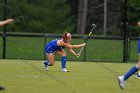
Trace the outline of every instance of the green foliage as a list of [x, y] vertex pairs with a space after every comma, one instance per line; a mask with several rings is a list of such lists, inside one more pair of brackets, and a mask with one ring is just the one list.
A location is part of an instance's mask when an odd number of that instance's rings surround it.
[[138, 34], [139, 30], [139, 26], [138, 28], [137, 23], [140, 19], [140, 0], [128, 0], [128, 19], [129, 25], [128, 26], [128, 30], [131, 36], [138, 36], [139, 32]]
[[16, 20], [16, 22], [12, 25], [10, 25], [8, 29], [9, 31], [24, 32], [28, 32], [41, 33], [39, 32], [48, 33], [62, 33], [67, 29], [71, 31], [73, 30], [73, 26], [71, 22], [71, 21], [73, 18], [69, 16], [70, 12], [70, 8], [68, 4], [67, 5], [65, 0], [22, 0], [24, 1], [18, 0], [8, 0], [8, 8], [7, 6], [8, 12], [8, 18], [15, 18]]
[[[76, 33], [73, 31], [76, 30], [76, 26], [78, 11], [78, 0], [21, 0], [7, 0], [8, 5], [5, 5], [7, 8], [7, 18], [16, 18], [16, 22], [12, 25], [7, 26], [8, 30], [8, 31], [17, 32], [24, 32], [45, 33], [62, 33], [67, 30], [67, 31]], [[121, 33], [121, 24], [125, 17], [124, 14], [124, 0], [107, 0], [107, 35], [114, 35], [112, 36], [122, 35], [123, 31]], [[96, 29], [94, 33], [97, 34], [101, 35], [103, 34], [104, 14], [104, 1], [102, 0], [89, 0], [88, 3], [87, 21], [86, 26], [86, 33], [90, 32], [91, 24], [94, 23], [97, 25]], [[140, 20], [140, 0], [127, 0], [128, 2], [128, 8], [127, 6], [128, 12], [127, 10], [128, 16], [128, 22], [129, 24], [127, 29], [133, 37], [138, 35], [138, 29], [139, 31], [137, 24], [138, 20]], [[3, 0], [0, 0], [0, 20], [3, 20], [3, 10], [4, 4], [3, 6]], [[0, 31], [2, 31], [2, 28], [0, 28]]]
[[[123, 26], [122, 23], [126, 17], [125, 15], [124, 17], [125, 4], [124, 0], [107, 0], [107, 35], [118, 36], [118, 35], [121, 36], [123, 32], [123, 30], [120, 28]], [[89, 6], [88, 4], [89, 8], [88, 6], [89, 9], [88, 14], [88, 18], [87, 27], [89, 31], [90, 29], [90, 27], [93, 22], [96, 23], [97, 26], [94, 34], [97, 34], [102, 35], [103, 31], [104, 19], [104, 0], [93, 0], [95, 1], [89, 0]], [[128, 22], [128, 24], [129, 22], [127, 31], [129, 31], [132, 36], [138, 36], [138, 28], [137, 23], [140, 19], [140, 0], [126, 0], [128, 1], [127, 6], [127, 10]], [[122, 32], [120, 31], [122, 30]]]

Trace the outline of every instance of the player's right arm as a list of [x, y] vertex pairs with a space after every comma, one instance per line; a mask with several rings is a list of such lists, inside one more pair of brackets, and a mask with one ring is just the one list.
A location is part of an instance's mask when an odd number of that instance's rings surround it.
[[78, 48], [83, 47], [87, 44], [85, 43], [77, 45], [72, 45], [68, 43], [63, 42], [62, 40], [58, 40], [57, 43], [59, 46], [63, 46], [71, 49], [74, 48]]

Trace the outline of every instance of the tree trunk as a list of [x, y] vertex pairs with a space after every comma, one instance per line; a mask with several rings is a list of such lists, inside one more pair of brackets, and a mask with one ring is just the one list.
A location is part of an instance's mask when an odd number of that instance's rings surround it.
[[103, 24], [104, 26], [103, 29], [104, 27], [103, 31], [103, 35], [106, 36], [107, 24], [107, 0], [104, 0], [104, 24]]
[[78, 16], [77, 29], [78, 34], [85, 34], [86, 25], [87, 15], [87, 10], [88, 0], [79, 0], [79, 9]]

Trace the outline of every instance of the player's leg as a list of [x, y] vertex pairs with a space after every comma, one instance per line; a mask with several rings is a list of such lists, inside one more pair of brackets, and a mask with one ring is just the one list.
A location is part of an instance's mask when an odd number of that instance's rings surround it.
[[134, 76], [138, 79], [140, 79], [140, 71], [139, 71], [135, 73], [134, 72]]
[[[137, 72], [133, 75], [138, 79], [140, 79], [140, 70], [139, 72]], [[139, 70], [140, 68], [140, 56], [139, 54], [138, 66]]]
[[[132, 75], [137, 72], [140, 68], [140, 56], [139, 54], [138, 60], [138, 64], [137, 65], [132, 67], [127, 73], [122, 76], [119, 76], [118, 79], [120, 88], [123, 89], [125, 88], [125, 81]], [[138, 53], [140, 53], [140, 39], [138, 42]]]
[[120, 88], [123, 89], [125, 88], [125, 81], [132, 75], [136, 72], [138, 71], [139, 67], [138, 63], [137, 65], [132, 67], [127, 73], [122, 76], [119, 76], [118, 79]]
[[119, 76], [118, 79], [120, 88], [123, 89], [125, 88], [125, 81], [132, 75], [137, 72], [140, 68], [140, 57], [139, 55], [138, 64], [137, 65], [132, 67], [127, 73], [122, 76]]
[[48, 55], [47, 53], [47, 59], [49, 60], [44, 61], [45, 69], [47, 72], [48, 70], [48, 66], [53, 66], [55, 64], [54, 55], [53, 53], [49, 53]]
[[[134, 76], [138, 79], [140, 79], [140, 71], [135, 73], [134, 72]], [[139, 60], [137, 66], [138, 64], [138, 68], [140, 68], [140, 54], [139, 56]]]
[[[138, 60], [138, 64], [140, 64], [140, 38], [138, 41], [138, 53], [139, 59]], [[137, 72], [133, 75], [137, 78], [140, 79], [140, 70], [139, 72]]]
[[124, 76], [124, 80], [126, 81], [131, 75], [137, 72], [140, 68], [140, 38], [138, 41], [138, 56], [139, 54], [138, 60], [138, 64], [130, 69]]
[[132, 67], [127, 73], [122, 76], [119, 76], [118, 79], [121, 90], [122, 89], [126, 88], [125, 87], [125, 81], [132, 75], [137, 72], [140, 68], [140, 57], [139, 55], [138, 64], [137, 65]]
[[56, 53], [60, 55], [61, 57], [61, 68], [62, 66], [61, 72], [69, 72], [66, 68], [66, 64], [67, 58], [66, 59], [67, 54], [66, 53], [63, 49], [56, 52]]

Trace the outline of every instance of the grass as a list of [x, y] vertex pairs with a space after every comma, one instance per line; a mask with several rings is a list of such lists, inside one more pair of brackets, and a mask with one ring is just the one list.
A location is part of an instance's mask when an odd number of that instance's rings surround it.
[[[79, 61], [86, 59], [84, 60], [91, 61], [103, 61], [101, 60], [108, 61], [122, 61], [123, 59], [123, 40], [103, 40], [95, 39], [91, 40], [91, 38], [88, 42], [86, 49], [86, 52], [83, 51], [80, 57], [78, 58], [72, 55], [67, 52], [69, 56], [68, 55], [68, 60], [81, 60]], [[7, 37], [7, 39], [6, 46], [7, 44], [6, 51], [6, 58], [25, 59], [43, 59], [44, 57], [44, 38], [42, 37]], [[132, 41], [131, 43], [130, 58], [133, 60], [137, 60], [137, 41]], [[72, 42], [72, 44], [79, 44], [83, 42], [83, 40], [79, 39], [73, 39]], [[0, 58], [2, 58], [3, 49], [2, 48], [2, 38], [0, 41]], [[52, 40], [57, 38], [47, 38], [46, 41], [47, 42], [51, 41]], [[60, 60], [60, 57], [56, 56], [56, 60]], [[74, 49], [77, 53], [80, 49]], [[66, 48], [65, 50], [67, 51]], [[85, 54], [86, 56], [83, 55]]]
[[126, 64], [120, 63], [115, 63], [95, 62], [67, 62], [67, 69], [71, 71], [67, 73], [64, 73], [60, 72], [60, 62], [56, 62], [55, 66], [51, 67], [50, 68], [48, 72], [44, 71], [42, 62], [38, 60], [39, 61], [29, 60], [0, 60], [0, 85], [7, 87], [4, 93], [133, 93], [138, 93], [140, 84], [139, 81], [132, 76], [128, 81], [125, 90], [122, 90], [118, 87], [117, 76], [123, 74], [132, 66], [136, 64], [130, 63]]

